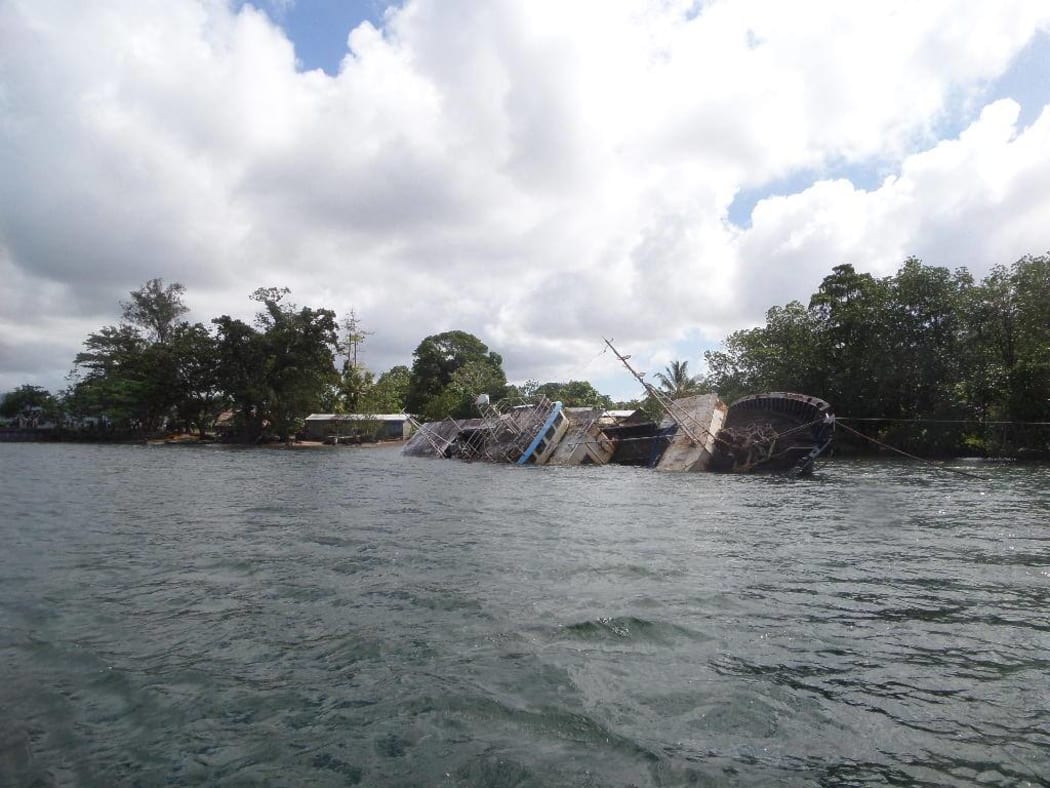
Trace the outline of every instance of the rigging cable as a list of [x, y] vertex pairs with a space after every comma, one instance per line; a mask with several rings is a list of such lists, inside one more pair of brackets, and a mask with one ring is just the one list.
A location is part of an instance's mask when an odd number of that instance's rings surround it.
[[914, 455], [870, 437], [843, 423], [839, 420], [838, 425], [849, 432], [880, 447], [887, 449], [902, 455], [911, 459], [920, 461], [935, 468], [955, 473], [982, 481], [989, 481], [989, 479], [970, 472], [959, 469], [952, 468]]

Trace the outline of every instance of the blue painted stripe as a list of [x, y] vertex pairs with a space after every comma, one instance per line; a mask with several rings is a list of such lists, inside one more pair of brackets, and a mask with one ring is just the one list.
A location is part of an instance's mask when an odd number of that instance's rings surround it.
[[525, 464], [537, 447], [562, 410], [562, 405], [561, 401], [556, 401], [542, 428], [537, 433], [530, 445], [518, 460], [516, 464], [521, 465]]

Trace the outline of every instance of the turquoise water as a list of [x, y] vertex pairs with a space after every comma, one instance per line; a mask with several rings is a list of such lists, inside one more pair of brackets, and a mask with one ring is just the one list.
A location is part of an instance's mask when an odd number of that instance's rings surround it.
[[809, 480], [666, 474], [626, 467], [522, 468], [403, 458], [390, 449], [242, 450], [211, 448], [0, 444], [0, 785], [399, 785], [470, 786], [886, 785], [1047, 785], [1050, 764], [1050, 467], [955, 464], [988, 477], [981, 481], [915, 464], [831, 460]]

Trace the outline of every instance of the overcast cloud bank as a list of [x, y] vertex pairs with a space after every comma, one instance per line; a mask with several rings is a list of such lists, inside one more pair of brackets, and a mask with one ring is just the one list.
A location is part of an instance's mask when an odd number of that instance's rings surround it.
[[[298, 69], [294, 45], [265, 11], [215, 0], [0, 0], [0, 391], [29, 381], [57, 389], [86, 333], [118, 318], [118, 300], [153, 276], [184, 283], [194, 319], [253, 312], [247, 293], [261, 285], [289, 286], [297, 303], [356, 311], [371, 332], [364, 360], [376, 371], [405, 362], [423, 336], [454, 328], [472, 331], [503, 355], [510, 380], [588, 378], [610, 393], [626, 396], [635, 388], [608, 357], [596, 357], [606, 335], [651, 370], [679, 357], [697, 366], [702, 348], [760, 320], [768, 306], [807, 296], [842, 261], [876, 274], [893, 273], [907, 255], [982, 275], [993, 265], [1050, 249], [1050, 73], [1011, 74], [1022, 53], [1049, 52], [1050, 5], [1041, 0], [840, 3], [768, 0], [578, 2], [411, 0], [387, 12], [382, 30], [365, 23], [348, 32], [348, 51], [337, 76]], [[748, 222], [730, 222], [730, 210], [741, 193], [759, 193]], [[1002, 75], [1037, 88], [1023, 98], [996, 94]], [[802, 175], [807, 178], [789, 194], [762, 191]]]

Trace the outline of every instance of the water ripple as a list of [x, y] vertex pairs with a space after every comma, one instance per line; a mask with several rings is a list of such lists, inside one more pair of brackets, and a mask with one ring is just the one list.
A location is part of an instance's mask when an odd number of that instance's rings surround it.
[[631, 468], [528, 469], [409, 460], [386, 450], [279, 451], [99, 446], [0, 445], [0, 495], [6, 514], [0, 533], [0, 785], [264, 784], [498, 786], [875, 785], [1046, 785], [1050, 771], [1050, 629], [1049, 470], [1041, 466], [988, 466], [985, 484], [905, 463], [836, 461], [824, 465], [812, 480], [658, 474]]

